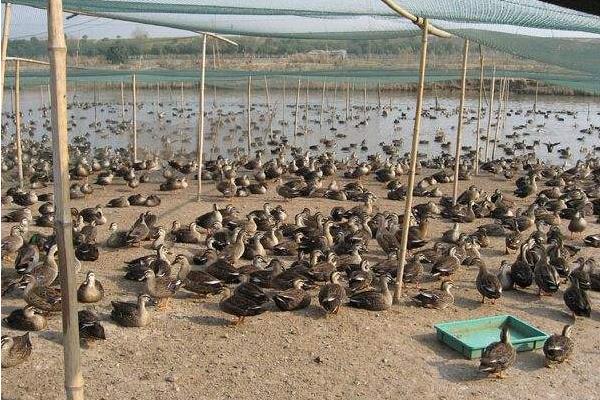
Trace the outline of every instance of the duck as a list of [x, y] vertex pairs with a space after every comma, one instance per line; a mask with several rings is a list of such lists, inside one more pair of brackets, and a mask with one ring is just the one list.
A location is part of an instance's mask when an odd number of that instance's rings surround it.
[[392, 277], [386, 275], [380, 276], [379, 280], [380, 290], [365, 290], [356, 292], [349, 297], [348, 301], [348, 305], [352, 307], [364, 309], [372, 311], [385, 311], [391, 307], [393, 298], [388, 285]]
[[489, 374], [495, 374], [497, 378], [502, 378], [505, 371], [514, 364], [516, 357], [516, 351], [510, 341], [510, 334], [509, 327], [506, 325], [502, 327], [499, 342], [493, 342], [484, 349], [480, 362], [479, 371]]
[[168, 307], [169, 300], [178, 291], [182, 284], [182, 281], [176, 278], [172, 278], [169, 276], [157, 276], [152, 268], [145, 271], [144, 276], [146, 284], [145, 290], [147, 294], [158, 300], [158, 308], [164, 308]]
[[501, 285], [502, 291], [505, 291], [513, 289], [515, 283], [514, 282], [511, 273], [511, 264], [506, 260], [502, 260], [500, 268], [497, 274], [498, 279]]
[[241, 283], [235, 287], [234, 291], [234, 295], [243, 297], [248, 299], [259, 305], [263, 305], [269, 302], [270, 300], [269, 296], [266, 295], [262, 288], [250, 281], [250, 277], [247, 275], [243, 275], [241, 278]]
[[492, 299], [492, 304], [501, 297], [502, 293], [502, 284], [497, 276], [489, 272], [485, 263], [479, 258], [476, 262], [479, 266], [479, 272], [476, 278], [476, 287], [478, 291], [482, 296], [481, 304], [484, 304], [486, 298]]
[[106, 241], [106, 246], [109, 248], [120, 248], [124, 247], [128, 245], [128, 232], [123, 230], [119, 230], [116, 222], [112, 222], [109, 227], [109, 236]]
[[104, 289], [100, 281], [97, 280], [95, 275], [92, 271], [88, 271], [85, 280], [78, 289], [77, 294], [78, 301], [81, 303], [95, 303], [101, 300], [104, 296]]
[[117, 301], [111, 301], [112, 308], [111, 317], [118, 325], [125, 327], [142, 327], [147, 326], [150, 322], [150, 314], [145, 306], [153, 301], [150, 296], [146, 294], [139, 294], [136, 303]]
[[209, 295], [215, 295], [221, 293], [224, 287], [223, 282], [205, 271], [192, 270], [188, 259], [185, 255], [180, 254], [175, 257], [174, 263], [180, 266], [177, 277], [182, 283], [182, 287], [187, 291], [190, 291], [194, 293], [199, 297], [206, 297]]
[[18, 225], [16, 225], [11, 227], [10, 234], [2, 239], [1, 246], [2, 254], [2, 258], [7, 258], [7, 257], [15, 255], [18, 251], [24, 244], [24, 240], [22, 231]]
[[162, 201], [160, 197], [159, 196], [155, 194], [152, 194], [148, 196], [145, 201], [144, 204], [146, 207], [156, 207], [160, 205]]
[[216, 202], [213, 205], [213, 210], [207, 213], [203, 214], [196, 218], [196, 225], [202, 227], [208, 231], [214, 227], [215, 223], [223, 223], [223, 216], [219, 210]]
[[13, 310], [7, 317], [2, 320], [7, 326], [13, 329], [31, 331], [39, 331], [45, 329], [47, 326], [47, 321], [46, 317], [37, 312], [37, 311], [32, 305], [27, 305], [23, 308]]
[[459, 225], [459, 223], [454, 223], [453, 227], [449, 230], [444, 232], [442, 235], [442, 241], [448, 243], [456, 244], [460, 236]]
[[591, 317], [591, 304], [586, 291], [581, 288], [578, 280], [575, 275], [570, 275], [570, 286], [565, 291], [563, 295], [563, 299], [565, 303], [570, 310], [574, 319], [578, 316], [583, 317]]
[[189, 224], [188, 228], [183, 228], [172, 231], [173, 236], [174, 235], [176, 242], [181, 243], [197, 244], [202, 243], [202, 235], [198, 232], [196, 228], [197, 226], [195, 222]]
[[24, 335], [11, 337], [4, 334], [1, 338], [1, 368], [10, 368], [22, 364], [30, 358], [32, 350], [32, 346], [30, 338], [30, 333], [27, 331]]
[[370, 268], [369, 262], [366, 260], [362, 260], [359, 265], [359, 269], [351, 273], [348, 278], [349, 288], [351, 292], [357, 292], [369, 288], [373, 279], [373, 274]]
[[588, 246], [596, 248], [600, 248], [600, 234], [592, 234], [594, 235], [589, 235], [584, 238], [584, 243]]
[[547, 257], [543, 252], [538, 252], [539, 260], [535, 263], [534, 272], [534, 280], [538, 287], [538, 295], [540, 296], [548, 294], [552, 294], [558, 291], [560, 283], [560, 277], [554, 266], [548, 263]]
[[127, 238], [126, 240], [128, 245], [136, 245], [141, 246], [141, 242], [146, 239], [150, 232], [150, 230], [145, 220], [145, 215], [146, 214], [142, 213], [135, 222], [132, 227], [127, 233]]
[[439, 257], [434, 263], [432, 267], [431, 272], [432, 276], [436, 277], [441, 276], [450, 276], [459, 268], [460, 264], [459, 258], [456, 255], [457, 247], [453, 246], [448, 250], [448, 255]]
[[94, 341], [99, 340], [106, 340], [106, 337], [104, 328], [100, 322], [97, 315], [93, 311], [89, 310], [79, 310], [78, 313], [78, 324], [80, 340], [84, 343], [88, 344]]
[[38, 309], [49, 313], [60, 312], [62, 309], [62, 299], [60, 289], [42, 286], [38, 284], [37, 278], [29, 274], [25, 274], [23, 277], [22, 282], [25, 286], [23, 294], [23, 297], [26, 303]]
[[275, 294], [272, 298], [277, 308], [283, 311], [291, 311], [306, 308], [311, 304], [311, 295], [303, 289], [304, 281], [300, 279], [293, 280], [293, 287], [287, 290]]
[[568, 226], [568, 230], [571, 232], [571, 239], [573, 239], [573, 235], [575, 234], [579, 234], [585, 231], [585, 230], [587, 226], [587, 222], [580, 211], [577, 211], [570, 221]]
[[543, 351], [545, 356], [545, 366], [549, 368], [555, 365], [562, 363], [570, 358], [574, 349], [574, 343], [571, 337], [571, 332], [574, 325], [565, 325], [561, 333], [552, 335], [546, 340], [543, 347]]
[[17, 252], [15, 259], [15, 269], [17, 273], [22, 274], [27, 271], [31, 271], [39, 262], [40, 257], [39, 254], [38, 242], [39, 242], [39, 234], [33, 234], [30, 238], [29, 242], [24, 244]]
[[230, 324], [237, 325], [243, 323], [246, 317], [260, 315], [266, 311], [262, 304], [257, 303], [245, 296], [238, 294], [232, 294], [229, 287], [225, 286], [223, 289], [222, 297], [219, 303], [219, 309], [228, 314], [233, 315], [238, 318]]
[[91, 223], [93, 220], [99, 226], [105, 224], [107, 221], [103, 211], [102, 206], [98, 204], [93, 208], [86, 208], [82, 209], [79, 213], [85, 223]]
[[339, 282], [340, 278], [340, 274], [337, 270], [331, 273], [328, 284], [323, 285], [319, 292], [318, 299], [321, 306], [327, 314], [337, 314], [342, 303], [345, 298], [345, 291], [343, 287]]
[[24, 219], [25, 219], [30, 222], [33, 220], [32, 213], [32, 211], [28, 208], [22, 208], [24, 209], [20, 209], [12, 211], [8, 213], [2, 217], [2, 220], [8, 222], [20, 222]]
[[418, 305], [422, 307], [442, 310], [453, 304], [454, 304], [454, 297], [450, 290], [453, 286], [453, 281], [446, 280], [442, 282], [439, 290], [425, 290], [421, 289], [419, 293], [411, 299]]
[[58, 277], [59, 271], [58, 265], [56, 261], [55, 256], [58, 250], [57, 244], [53, 244], [47, 251], [45, 261], [34, 266], [30, 270], [25, 272], [33, 276], [36, 280], [39, 285], [46, 287], [51, 285], [56, 279]]
[[514, 223], [514, 232], [508, 233], [505, 237], [505, 255], [510, 254], [508, 249], [515, 250], [519, 249], [522, 241], [522, 236], [517, 223]]
[[130, 206], [130, 203], [128, 199], [122, 196], [110, 200], [107, 204], [107, 207], [114, 208], [125, 208]]

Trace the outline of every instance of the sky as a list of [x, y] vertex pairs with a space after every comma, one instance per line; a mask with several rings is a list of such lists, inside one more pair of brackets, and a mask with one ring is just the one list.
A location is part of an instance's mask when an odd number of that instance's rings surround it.
[[[65, 21], [65, 33], [70, 37], [80, 37], [86, 35], [91, 38], [101, 39], [105, 37], [112, 38], [119, 36], [126, 38], [132, 36], [136, 29], [140, 29], [148, 33], [149, 36], [158, 37], [192, 36], [191, 32], [174, 29], [134, 23], [113, 20], [101, 18], [84, 16], [79, 16]], [[46, 11], [29, 7], [13, 5], [10, 39], [27, 39], [33, 36], [41, 39], [47, 37], [47, 20]], [[65, 14], [66, 17], [71, 14]]]

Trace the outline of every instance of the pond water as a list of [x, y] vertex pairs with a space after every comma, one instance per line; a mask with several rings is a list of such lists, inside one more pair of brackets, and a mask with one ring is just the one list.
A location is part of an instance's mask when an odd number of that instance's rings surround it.
[[[409, 152], [414, 118], [415, 94], [408, 92], [383, 92], [382, 105], [388, 107], [388, 116], [382, 116], [382, 111], [377, 108], [377, 92], [368, 92], [365, 112], [363, 90], [356, 90], [351, 97], [351, 105], [346, 122], [346, 92], [327, 90], [322, 125], [320, 124], [321, 90], [311, 89], [307, 100], [305, 88], [300, 93], [297, 135], [294, 139], [295, 90], [286, 92], [285, 106], [282, 91], [270, 91], [270, 101], [274, 116], [272, 124], [273, 133], [287, 136], [290, 143], [306, 148], [312, 145], [319, 145], [323, 138], [335, 139], [333, 150], [338, 154], [356, 150], [349, 145], [364, 142], [369, 151], [361, 152], [359, 145], [356, 149], [359, 157], [379, 151], [378, 143], [403, 139], [402, 152]], [[560, 143], [555, 149], [570, 147], [572, 155], [567, 161], [572, 164], [595, 146], [600, 146], [600, 99], [596, 97], [570, 96], [539, 96], [537, 105], [538, 113], [532, 113], [534, 96], [511, 95], [506, 110], [507, 118], [498, 133], [499, 142], [507, 145], [511, 150], [514, 142], [523, 142], [528, 145], [538, 141], [543, 144], [533, 149], [538, 157], [553, 162], [562, 162], [557, 151], [549, 153], [543, 143]], [[140, 155], [157, 153], [164, 157], [180, 153], [193, 153], [196, 149], [198, 94], [192, 89], [183, 91], [184, 109], [181, 113], [181, 95], [179, 90], [173, 91], [162, 88], [158, 105], [156, 90], [138, 89], [138, 141]], [[69, 93], [70, 108], [68, 113], [72, 123], [69, 136], [87, 135], [93, 146], [127, 147], [131, 141], [131, 125], [118, 123], [132, 119], [131, 90], [125, 90], [125, 113], [122, 117], [121, 96], [120, 90], [99, 90], [97, 96], [97, 106], [93, 106], [94, 93], [90, 90], [76, 95]], [[213, 104], [215, 99], [213, 88], [208, 86], [206, 95], [205, 158], [220, 154], [228, 157], [238, 148], [245, 152], [247, 140], [246, 92], [218, 89], [216, 101], [218, 114]], [[426, 92], [419, 153], [435, 156], [445, 150], [441, 147], [446, 141], [445, 151], [454, 153], [457, 121], [458, 93], [440, 95], [436, 98], [432, 92]], [[37, 139], [50, 132], [43, 127], [45, 118], [40, 110], [41, 104], [47, 102], [48, 98], [44, 88], [25, 89], [21, 96], [21, 107], [24, 113], [24, 123], [38, 127], [26, 132]], [[268, 121], [265, 91], [254, 88], [251, 115], [253, 125], [252, 134], [255, 149], [261, 146], [261, 138], [266, 138], [271, 132]], [[478, 97], [466, 98], [465, 124], [462, 145], [475, 147]], [[3, 114], [3, 144], [12, 139], [14, 124], [8, 122]], [[485, 136], [488, 124], [487, 104], [485, 100], [480, 132]], [[6, 90], [3, 112], [12, 110], [10, 90]], [[495, 135], [495, 115], [499, 104], [495, 101], [490, 137]], [[434, 142], [436, 134], [445, 136], [441, 142]], [[506, 154], [499, 146], [496, 150], [497, 157]], [[518, 155], [525, 150], [514, 150]], [[480, 146], [485, 149], [485, 139]], [[583, 133], [587, 128], [592, 133]], [[493, 146], [490, 142], [490, 156]]]

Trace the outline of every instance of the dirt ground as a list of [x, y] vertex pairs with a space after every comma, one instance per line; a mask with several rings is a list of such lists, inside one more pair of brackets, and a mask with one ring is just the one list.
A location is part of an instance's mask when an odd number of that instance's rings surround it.
[[[597, 399], [600, 386], [599, 292], [589, 292], [594, 310], [590, 319], [578, 319], [574, 329], [575, 352], [571, 361], [554, 369], [543, 368], [544, 357], [541, 350], [518, 354], [516, 363], [504, 380], [488, 379], [477, 373], [478, 360], [468, 360], [436, 340], [434, 324], [445, 321], [511, 313], [548, 333], [557, 333], [570, 318], [562, 299], [562, 289], [552, 297], [538, 299], [534, 289], [506, 292], [495, 305], [479, 303], [480, 298], [475, 286], [476, 269], [465, 267], [455, 275], [455, 305], [443, 311], [420, 309], [410, 305], [410, 297], [418, 291], [410, 285], [406, 290], [402, 304], [384, 312], [369, 312], [344, 307], [337, 316], [324, 318], [314, 294], [313, 304], [306, 309], [290, 313], [271, 310], [236, 327], [227, 326], [232, 317], [218, 310], [219, 296], [199, 301], [183, 292], [178, 293], [170, 309], [158, 313], [151, 307], [152, 323], [146, 328], [123, 328], [110, 321], [111, 300], [133, 300], [144, 284], [124, 280], [124, 261], [152, 252], [144, 247], [110, 251], [102, 247], [99, 260], [94, 263], [84, 262], [78, 277], [82, 282], [86, 271], [93, 270], [105, 288], [105, 299], [90, 307], [99, 314], [106, 330], [107, 340], [80, 351], [87, 399], [244, 399], [267, 398], [290, 399], [356, 399], [360, 398], [395, 399], [413, 398], [426, 399]], [[48, 330], [32, 333], [33, 355], [25, 364], [2, 371], [2, 400], [59, 399], [64, 397], [60, 314], [50, 320]], [[160, 224], [169, 227], [174, 219], [187, 223], [208, 210], [215, 201], [224, 206], [227, 202], [218, 195], [211, 182], [203, 185], [206, 192], [201, 203], [195, 201], [195, 182], [186, 191], [161, 193], [162, 205], [150, 210], [158, 215]], [[77, 208], [106, 203], [110, 198], [135, 193], [119, 181], [105, 190], [99, 189], [85, 199], [71, 202]], [[283, 203], [290, 219], [305, 206], [326, 213], [340, 202], [320, 199], [296, 199]], [[281, 201], [272, 187], [267, 195], [235, 198], [231, 201], [243, 214], [262, 207], [265, 200], [278, 205]], [[148, 208], [132, 207], [123, 209], [104, 209], [109, 222], [117, 221], [121, 229], [129, 228], [136, 216]], [[491, 269], [497, 269], [503, 259], [514, 260], [517, 255], [504, 256], [503, 239], [493, 239], [491, 248], [482, 249], [482, 256]], [[472, 183], [491, 192], [498, 186], [511, 195], [515, 184], [489, 176], [459, 183], [463, 189]], [[372, 181], [367, 185], [379, 197], [375, 204], [381, 209], [403, 213], [404, 202], [386, 200], [383, 184]], [[2, 318], [24, 303], [17, 292], [2, 298]], [[451, 225], [448, 221], [434, 220], [429, 237], [436, 238]], [[174, 253], [192, 254], [200, 251], [202, 246], [176, 245]], [[146, 194], [158, 193], [158, 183], [146, 183], [134, 191]], [[11, 263], [2, 263], [2, 279], [13, 277], [16, 273]], [[489, 219], [461, 225], [461, 231], [469, 233]], [[600, 232], [600, 226], [590, 220], [586, 234]], [[374, 240], [368, 259], [382, 256]], [[599, 257], [598, 250], [585, 247], [581, 255]], [[104, 241], [109, 233], [107, 224], [100, 227], [99, 240]], [[11, 224], [2, 222], [2, 236], [8, 234]], [[451, 184], [441, 185], [444, 193], [451, 193]], [[426, 281], [422, 287], [439, 286], [438, 282]], [[3, 326], [2, 334], [18, 334]], [[568, 242], [583, 246], [581, 238]], [[48, 234], [49, 229], [32, 227]], [[565, 233], [568, 221], [562, 221]], [[430, 199], [416, 198], [417, 203]], [[12, 208], [4, 207], [3, 214]]]

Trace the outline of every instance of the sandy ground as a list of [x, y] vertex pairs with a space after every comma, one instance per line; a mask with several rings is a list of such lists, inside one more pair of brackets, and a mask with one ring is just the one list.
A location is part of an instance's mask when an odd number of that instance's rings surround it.
[[[541, 350], [518, 354], [517, 361], [506, 380], [485, 379], [477, 371], [478, 361], [466, 359], [437, 341], [433, 325], [438, 322], [509, 313], [526, 320], [550, 334], [558, 331], [571, 320], [562, 299], [562, 290], [551, 298], [538, 299], [533, 289], [507, 292], [496, 305], [481, 305], [475, 285], [476, 269], [465, 267], [455, 275], [455, 305], [443, 311], [420, 309], [409, 305], [409, 298], [417, 290], [408, 286], [402, 304], [386, 312], [371, 312], [345, 308], [336, 316], [324, 318], [315, 295], [309, 309], [289, 313], [273, 311], [250, 319], [234, 329], [227, 324], [232, 318], [218, 310], [218, 297], [199, 301], [182, 292], [177, 295], [170, 310], [152, 313], [152, 323], [147, 328], [123, 328], [110, 321], [110, 300], [133, 300], [143, 284], [124, 280], [123, 261], [151, 252], [143, 247], [113, 251], [102, 248], [99, 261], [84, 264], [78, 279], [83, 282], [85, 271], [93, 270], [106, 289], [105, 299], [92, 307], [104, 322], [107, 340], [81, 352], [86, 399], [248, 399], [272, 397], [282, 399], [334, 398], [507, 399], [598, 399], [600, 356], [600, 316], [596, 304], [600, 304], [600, 293], [590, 292], [593, 308], [592, 319], [579, 319], [573, 333], [576, 349], [572, 361], [552, 370], [543, 367], [544, 356]], [[54, 316], [45, 331], [32, 333], [33, 353], [30, 360], [20, 366], [2, 371], [2, 399], [59, 399], [64, 397], [60, 316]], [[159, 215], [161, 225], [169, 226], [175, 218], [185, 224], [210, 208], [213, 200], [225, 205], [212, 184], [206, 183], [202, 203], [195, 202], [195, 186], [178, 193], [161, 193], [162, 205], [150, 210]], [[77, 207], [105, 204], [109, 199], [134, 192], [119, 182], [71, 205]], [[284, 205], [290, 218], [305, 206], [326, 213], [340, 202], [318, 199], [297, 199]], [[265, 200], [277, 205], [281, 200], [272, 189], [267, 195], [232, 199], [232, 203], [244, 214], [261, 207]], [[124, 209], [105, 209], [109, 222], [116, 221], [125, 229], [145, 207], [132, 207]], [[503, 239], [495, 239], [491, 248], [481, 250], [490, 268], [497, 269], [504, 258]], [[382, 184], [373, 182], [368, 185], [379, 197], [376, 204], [380, 209], [402, 213], [404, 203], [386, 200]], [[514, 183], [487, 177], [471, 182], [489, 191], [499, 187], [511, 195]], [[17, 292], [2, 299], [2, 317], [24, 304]], [[435, 238], [451, 226], [446, 221], [434, 220], [430, 237]], [[177, 245], [175, 253], [191, 254], [201, 250], [201, 246]], [[142, 184], [136, 192], [150, 194], [158, 191], [157, 183]], [[12, 264], [2, 263], [2, 279], [15, 276]], [[490, 220], [478, 220], [471, 224], [462, 224], [462, 230], [467, 233]], [[598, 257], [598, 250], [583, 248], [581, 255]], [[600, 231], [599, 224], [589, 223], [587, 234]], [[100, 228], [99, 240], [107, 239], [107, 224]], [[371, 258], [380, 256], [379, 247], [373, 243]], [[6, 235], [12, 224], [2, 223], [2, 236]], [[442, 186], [444, 193], [451, 193], [450, 183]], [[18, 334], [3, 326], [2, 334]], [[423, 287], [439, 286], [437, 282], [429, 281]], [[583, 246], [581, 238], [568, 242]], [[416, 203], [430, 200], [416, 197]], [[461, 182], [461, 189], [472, 183]], [[33, 228], [47, 233], [49, 229]], [[512, 261], [516, 255], [505, 257]]]

